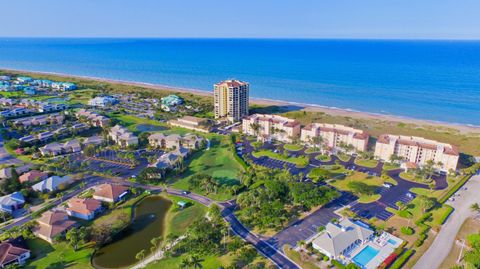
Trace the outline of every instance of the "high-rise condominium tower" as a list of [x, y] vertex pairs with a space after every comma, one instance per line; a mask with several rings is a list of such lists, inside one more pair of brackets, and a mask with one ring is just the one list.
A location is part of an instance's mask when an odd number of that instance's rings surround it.
[[248, 83], [236, 80], [226, 80], [221, 82], [214, 85], [214, 106], [215, 118], [222, 118], [226, 117], [229, 121], [233, 122], [240, 121], [243, 117], [248, 116], [249, 112], [249, 85]]

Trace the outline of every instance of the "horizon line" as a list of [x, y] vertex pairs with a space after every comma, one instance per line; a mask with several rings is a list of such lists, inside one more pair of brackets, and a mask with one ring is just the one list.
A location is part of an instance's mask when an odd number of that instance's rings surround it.
[[103, 36], [99, 37], [89, 36], [0, 36], [0, 39], [153, 39], [176, 39], [181, 40], [181, 39], [212, 40], [361, 40], [368, 41], [366, 40], [376, 41], [374, 40], [383, 41], [480, 41], [480, 38], [391, 38], [369, 37], [296, 37], [170, 37], [126, 36], [122, 37], [110, 36]]

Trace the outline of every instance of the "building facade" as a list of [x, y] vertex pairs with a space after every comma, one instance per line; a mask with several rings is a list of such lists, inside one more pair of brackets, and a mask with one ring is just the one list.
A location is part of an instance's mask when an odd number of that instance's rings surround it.
[[260, 140], [264, 141], [275, 140], [281, 141], [289, 143], [291, 142], [300, 135], [300, 123], [294, 120], [284, 117], [276, 115], [264, 114], [255, 114], [250, 116], [243, 119], [242, 126], [243, 132], [246, 134], [256, 136]]
[[331, 150], [335, 151], [342, 147], [342, 145], [350, 145], [354, 147], [354, 151], [366, 151], [368, 143], [369, 136], [365, 131], [342, 125], [321, 123], [313, 123], [304, 127], [301, 131], [301, 141], [307, 144], [311, 145], [315, 145], [315, 137], [321, 137], [321, 145], [316, 145], [321, 147], [326, 146]]
[[214, 85], [214, 108], [215, 118], [226, 118], [232, 122], [240, 121], [243, 117], [248, 116], [249, 112], [249, 85], [248, 83], [236, 80], [226, 80], [221, 82]]
[[392, 156], [396, 156], [406, 162], [414, 163], [420, 166], [424, 165], [429, 161], [433, 161], [436, 168], [443, 171], [456, 170], [459, 158], [459, 153], [457, 148], [452, 145], [419, 137], [384, 134], [377, 139], [375, 150], [375, 157], [387, 161], [391, 160]]

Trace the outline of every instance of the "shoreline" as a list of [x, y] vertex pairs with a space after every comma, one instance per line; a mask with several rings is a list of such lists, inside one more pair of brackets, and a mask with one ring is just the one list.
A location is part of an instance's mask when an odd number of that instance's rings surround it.
[[[455, 129], [462, 133], [480, 133], [480, 126], [458, 123], [454, 123], [413, 118], [404, 116], [385, 114], [333, 107], [315, 104], [308, 104], [297, 102], [286, 101], [263, 98], [250, 97], [250, 104], [269, 106], [279, 106], [288, 111], [302, 110], [310, 112], [321, 112], [335, 116], [358, 118], [385, 121], [419, 125], [428, 125], [436, 127], [445, 127]], [[91, 80], [101, 82], [141, 87], [154, 90], [167, 90], [204, 96], [213, 97], [213, 92], [191, 88], [187, 88], [143, 82], [123, 80], [89, 76], [75, 75], [56, 72], [35, 71], [6, 68], [0, 68], [1, 71], [27, 73], [42, 75], [52, 75], [61, 77]]]

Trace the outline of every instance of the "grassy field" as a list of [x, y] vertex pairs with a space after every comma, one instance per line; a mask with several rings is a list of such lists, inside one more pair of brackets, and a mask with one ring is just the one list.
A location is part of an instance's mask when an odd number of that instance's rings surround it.
[[255, 157], [259, 158], [260, 157], [266, 156], [270, 158], [288, 162], [294, 164], [298, 167], [304, 167], [309, 164], [308, 163], [308, 159], [304, 156], [298, 157], [287, 157], [284, 155], [279, 153], [275, 153], [269, 150], [262, 150], [252, 153]]
[[284, 246], [284, 252], [288, 258], [289, 257], [292, 260], [302, 268], [305, 269], [317, 269], [319, 268], [314, 262], [306, 260], [302, 260], [301, 257], [300, 253], [290, 248], [292, 247], [289, 246]]
[[299, 151], [303, 149], [304, 147], [303, 145], [295, 144], [285, 144], [284, 147], [286, 150], [293, 151]]
[[166, 194], [161, 194], [165, 197], [170, 200], [172, 200], [174, 205], [179, 201], [187, 201], [191, 204], [185, 208], [180, 210], [176, 209], [176, 205], [171, 207], [166, 217], [166, 226], [165, 235], [172, 234], [179, 236], [185, 233], [186, 230], [194, 221], [204, 217], [207, 212], [207, 207], [201, 204], [188, 199]]
[[[210, 175], [222, 185], [229, 185], [238, 184], [238, 174], [243, 171], [243, 167], [235, 160], [231, 146], [231, 141], [229, 137], [227, 137], [216, 135], [211, 135], [210, 138], [211, 146], [210, 150], [203, 150], [195, 153], [190, 159], [187, 170], [185, 172], [174, 178], [173, 187], [181, 189], [188, 189], [188, 178], [200, 174], [206, 174]], [[232, 196], [228, 193], [210, 193], [206, 196], [216, 200], [221, 200], [230, 199]], [[207, 194], [199, 190], [191, 190], [201, 194]]]
[[28, 269], [51, 268], [51, 269], [58, 268], [63, 268], [80, 269], [93, 268], [90, 264], [90, 258], [94, 250], [91, 246], [84, 246], [75, 252], [72, 247], [71, 247], [65, 243], [56, 244], [52, 246], [46, 241], [38, 239], [27, 240], [28, 247], [32, 252], [32, 260], [23, 267]]
[[[374, 176], [370, 176], [364, 173], [358, 172], [355, 171], [352, 175], [348, 176], [343, 179], [340, 179], [329, 181], [329, 183], [338, 189], [346, 191], [351, 191], [348, 185], [351, 182], [361, 182], [365, 183], [369, 185], [380, 187], [383, 183], [387, 182], [385, 180], [379, 177]], [[377, 200], [381, 197], [378, 193], [373, 195], [359, 195], [359, 203], [367, 203], [372, 202]]]
[[378, 161], [376, 160], [367, 160], [358, 158], [355, 160], [355, 164], [365, 167], [374, 168], [378, 165]]
[[331, 160], [331, 157], [327, 155], [319, 155], [315, 157], [316, 159], [324, 162], [327, 162]]

